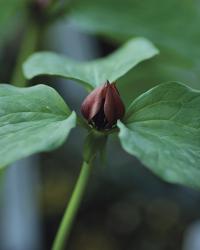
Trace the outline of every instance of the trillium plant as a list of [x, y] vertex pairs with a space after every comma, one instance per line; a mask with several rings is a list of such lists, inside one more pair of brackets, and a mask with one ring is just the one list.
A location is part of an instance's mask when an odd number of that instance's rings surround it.
[[112, 133], [117, 135], [123, 149], [140, 160], [149, 169], [165, 181], [181, 184], [200, 189], [200, 92], [178, 82], [167, 82], [156, 86], [137, 98], [126, 108], [118, 89], [118, 80], [137, 64], [158, 54], [157, 48], [149, 41], [143, 38], [135, 38], [128, 41], [117, 50], [107, 57], [87, 62], [77, 62], [67, 57], [50, 52], [38, 52], [30, 56], [23, 65], [24, 76], [28, 79], [41, 75], [58, 76], [67, 79], [72, 79], [84, 86], [88, 94], [82, 102], [80, 109], [83, 116], [79, 116], [70, 109], [60, 95], [52, 87], [45, 85], [39, 85], [23, 88], [5, 84], [0, 84], [0, 163], [2, 172], [9, 165], [17, 160], [39, 152], [54, 150], [65, 142], [71, 130], [76, 126], [81, 126], [87, 130], [83, 152], [83, 162], [77, 182], [56, 236], [52, 249], [57, 250], [65, 249], [70, 230], [85, 190], [91, 170], [95, 168], [95, 159], [98, 154], [104, 152], [108, 138]]

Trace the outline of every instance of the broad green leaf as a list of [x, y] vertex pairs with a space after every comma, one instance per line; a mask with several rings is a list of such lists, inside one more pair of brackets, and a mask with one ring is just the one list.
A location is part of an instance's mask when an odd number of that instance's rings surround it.
[[116, 80], [128, 72], [132, 68], [142, 61], [150, 58], [157, 54], [158, 50], [155, 48], [151, 42], [143, 38], [134, 38], [126, 43], [120, 48], [116, 51], [107, 57], [92, 61], [80, 63], [81, 62], [76, 62], [69, 58], [58, 55], [54, 53], [47, 52], [37, 53], [32, 56], [28, 59], [24, 65], [24, 72], [25, 76], [29, 79], [38, 75], [54, 75], [76, 80], [81, 82], [87, 87], [94, 88], [102, 84], [107, 80], [111, 81], [111, 82]]
[[198, 188], [200, 188], [200, 91], [194, 90], [179, 83], [172, 82], [159, 85], [148, 91], [136, 99], [131, 105], [123, 122], [118, 123], [120, 130], [119, 137], [123, 148], [129, 153], [137, 157], [145, 165], [151, 170], [165, 180], [174, 183], [179, 183]]
[[54, 149], [63, 144], [71, 129], [75, 126], [76, 120], [75, 113], [71, 113], [63, 100], [55, 90], [50, 87], [43, 85], [38, 85], [34, 87], [26, 88], [19, 88], [4, 84], [0, 84], [0, 166], [5, 166], [12, 163], [17, 160], [38, 152], [45, 151], [49, 151]]

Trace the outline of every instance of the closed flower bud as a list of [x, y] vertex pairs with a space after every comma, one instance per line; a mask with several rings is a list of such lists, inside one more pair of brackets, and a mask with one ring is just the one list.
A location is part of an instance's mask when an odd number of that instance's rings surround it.
[[100, 130], [104, 130], [109, 129], [116, 125], [117, 120], [122, 118], [124, 116], [125, 110], [124, 105], [121, 99], [118, 91], [114, 83], [110, 84], [108, 80], [104, 85], [93, 90], [85, 99], [82, 104], [81, 109], [82, 114], [87, 121], [96, 128]]

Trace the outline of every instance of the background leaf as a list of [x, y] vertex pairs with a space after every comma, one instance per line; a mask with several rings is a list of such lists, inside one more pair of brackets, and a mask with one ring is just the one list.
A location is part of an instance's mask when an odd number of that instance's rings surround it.
[[137, 157], [150, 169], [155, 173], [167, 181], [172, 182], [185, 184], [194, 187], [200, 188], [200, 102], [200, 92], [178, 83], [172, 82], [170, 83], [162, 84], [150, 90], [136, 99], [131, 105], [127, 113], [124, 123], [120, 122], [118, 124], [120, 130], [119, 137], [123, 148], [129, 153]]
[[76, 118], [75, 113], [71, 113], [63, 100], [54, 89], [44, 85], [40, 85], [28, 88], [19, 88], [8, 85], [1, 84], [0, 87], [0, 160], [0, 166], [5, 166], [17, 160], [37, 152], [53, 150], [64, 142], [70, 131], [75, 126]]
[[[162, 46], [176, 50], [181, 53], [192, 57], [191, 52], [195, 54], [195, 49], [191, 47], [191, 44], [198, 46], [200, 39], [199, 31], [196, 29], [196, 25], [199, 21], [200, 15], [200, 8], [199, 1], [193, 0], [194, 1], [180, 0], [171, 0], [163, 2], [159, 0], [146, 0], [140, 1], [134, 0], [116, 1], [112, 0], [108, 1], [104, 0], [100, 1], [84, 0], [86, 1], [76, 1], [71, 13], [71, 17], [79, 26], [88, 31], [95, 33], [105, 34], [118, 40], [128, 39], [134, 35], [139, 36], [144, 36]], [[190, 50], [185, 51], [185, 43], [189, 46]], [[183, 32], [184, 28], [188, 32]]]
[[152, 43], [147, 40], [143, 38], [136, 38], [129, 41], [116, 51], [108, 56], [104, 58], [93, 61], [87, 62], [82, 63], [73, 61], [73, 60], [54, 53], [44, 52], [35, 54], [28, 59], [24, 65], [24, 72], [25, 76], [29, 79], [38, 75], [55, 75], [71, 79], [77, 80], [81, 82], [87, 87], [94, 88], [102, 84], [107, 80], [111, 81], [111, 82], [116, 80], [128, 72], [131, 68], [135, 66], [140, 62], [144, 60], [152, 57], [158, 53], [158, 50], [154, 47]]
[[160, 49], [161, 53], [158, 57], [139, 66], [133, 71], [120, 80], [123, 85], [119, 91], [124, 96], [127, 103], [131, 102], [134, 94], [135, 97], [151, 88], [161, 82], [172, 81], [179, 81], [183, 82], [189, 86], [195, 88], [200, 89], [200, 49], [199, 51], [200, 37], [199, 27], [200, 19], [200, 4], [198, 0], [171, 0], [167, 1], [153, 0], [145, 0], [141, 1], [135, 0], [123, 0], [125, 1], [105, 0], [100, 1], [86, 0], [84, 1], [78, 0], [74, 2], [71, 12], [70, 20], [83, 30], [91, 33], [100, 35], [107, 39], [107, 45], [111, 45], [121, 43], [134, 36], [143, 36], [149, 39]]

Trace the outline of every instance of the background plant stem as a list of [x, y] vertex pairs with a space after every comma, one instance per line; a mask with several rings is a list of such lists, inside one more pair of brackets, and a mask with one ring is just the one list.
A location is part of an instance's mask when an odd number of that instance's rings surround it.
[[27, 58], [30, 55], [37, 50], [38, 45], [40, 37], [40, 28], [39, 28], [37, 23], [33, 22], [30, 22], [28, 26], [27, 24], [27, 29], [25, 32], [23, 40], [22, 38], [22, 43], [20, 47], [18, 56], [11, 81], [12, 84], [19, 87], [24, 87], [28, 84], [27, 83], [23, 75], [22, 67], [23, 63]]
[[67, 248], [64, 248], [67, 242], [73, 222], [76, 215], [83, 196], [85, 190], [87, 185], [91, 170], [91, 164], [89, 164], [85, 162], [83, 162], [78, 180], [77, 181], [75, 188], [73, 192], [67, 208], [64, 215], [59, 228], [53, 245], [52, 250], [63, 250]]

